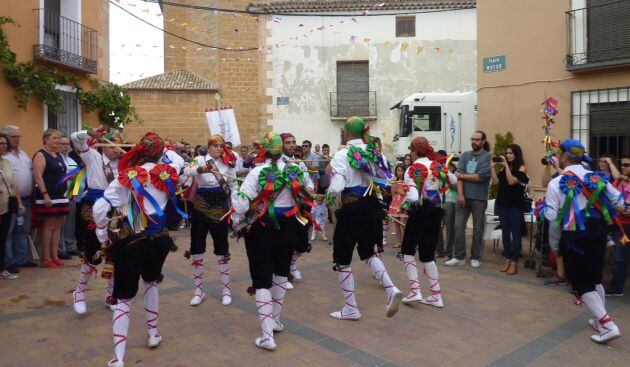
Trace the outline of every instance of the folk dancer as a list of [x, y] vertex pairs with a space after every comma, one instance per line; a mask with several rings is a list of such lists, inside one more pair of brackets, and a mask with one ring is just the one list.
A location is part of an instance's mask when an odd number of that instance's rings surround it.
[[332, 175], [328, 195], [341, 194], [341, 208], [336, 211], [337, 222], [333, 238], [333, 255], [334, 269], [338, 271], [339, 284], [345, 301], [342, 310], [329, 313], [332, 318], [354, 320], [361, 318], [361, 314], [357, 306], [353, 273], [350, 265], [355, 244], [361, 260], [365, 261], [384, 287], [387, 295], [386, 314], [391, 318], [398, 310], [402, 295], [400, 291], [392, 282], [383, 263], [375, 252], [375, 245], [382, 242], [382, 221], [385, 214], [385, 209], [378, 196], [379, 189], [374, 182], [382, 184], [392, 177], [388, 169], [386, 159], [380, 152], [378, 140], [369, 135], [369, 130], [361, 118], [352, 117], [345, 123], [344, 140], [347, 146], [336, 152], [331, 161]]
[[204, 156], [197, 156], [184, 170], [184, 175], [196, 178], [196, 189], [190, 198], [193, 205], [191, 212], [191, 240], [190, 251], [184, 255], [192, 258], [194, 285], [194, 296], [190, 302], [190, 306], [198, 306], [206, 297], [203, 287], [204, 257], [206, 249], [206, 239], [209, 231], [213, 241], [214, 251], [217, 262], [220, 280], [222, 284], [222, 305], [229, 305], [232, 301], [230, 292], [229, 263], [230, 257], [228, 239], [228, 219], [226, 215], [231, 206], [231, 195], [236, 193], [238, 189], [235, 178], [235, 164], [236, 158], [231, 150], [226, 144], [221, 135], [215, 134], [207, 140], [208, 154]]
[[560, 144], [558, 154], [560, 168], [563, 168], [562, 174], [550, 181], [547, 191], [545, 215], [550, 222], [550, 240], [554, 231], [561, 231], [559, 239], [559, 256], [563, 258], [564, 271], [574, 290], [595, 317], [587, 322], [599, 333], [590, 337], [595, 343], [606, 343], [621, 336], [619, 329], [605, 309], [605, 293], [602, 283], [602, 278], [607, 238], [607, 224], [615, 220], [615, 210], [623, 210], [623, 200], [618, 191], [608, 182], [606, 175], [600, 172], [592, 172], [582, 166], [581, 162], [592, 162], [581, 142], [574, 139], [567, 139]]
[[[405, 199], [409, 204], [409, 216], [404, 231], [401, 252], [401, 256], [410, 285], [410, 294], [401, 301], [407, 304], [415, 302], [419, 302], [441, 308], [443, 303], [439, 282], [438, 271], [435, 261], [435, 252], [441, 230], [441, 224], [443, 216], [442, 202], [443, 196], [449, 188], [454, 188], [457, 181], [456, 176], [449, 172], [445, 163], [437, 160], [433, 148], [425, 137], [419, 136], [413, 139], [410, 148], [410, 153], [413, 163], [405, 173], [404, 179], [409, 189]], [[416, 247], [419, 253], [419, 259], [424, 267], [424, 272], [429, 280], [430, 288], [430, 294], [424, 299], [421, 294], [418, 273], [415, 259]]]
[[232, 219], [236, 234], [244, 234], [252, 285], [249, 291], [254, 293], [263, 335], [254, 340], [257, 347], [271, 351], [276, 348], [274, 333], [283, 331], [284, 327], [280, 320], [280, 316], [284, 302], [292, 254], [302, 243], [300, 236], [308, 220], [309, 213], [305, 208], [312, 205], [312, 199], [305, 187], [305, 174], [299, 166], [281, 159], [282, 147], [282, 138], [271, 131], [263, 137], [259, 157], [264, 163], [253, 168], [246, 177], [233, 201], [233, 210]]
[[[158, 163], [163, 151], [164, 141], [155, 133], [147, 133], [134, 148], [120, 158], [119, 167], [119, 176], [108, 186], [102, 198], [98, 199], [94, 205], [93, 212], [96, 227], [96, 234], [100, 242], [105, 245], [111, 242], [108, 250], [114, 256], [114, 284], [113, 297], [117, 301], [113, 315], [114, 358], [107, 363], [108, 367], [123, 367], [130, 316], [130, 305], [138, 290], [138, 282], [141, 276], [144, 284], [144, 306], [146, 314], [148, 337], [147, 343], [150, 348], [157, 347], [161, 342], [162, 338], [158, 332], [158, 319], [159, 299], [157, 286], [162, 278], [162, 267], [171, 247], [172, 241], [167, 230], [165, 209], [168, 200], [174, 198], [179, 175], [171, 166]], [[108, 230], [110, 220], [108, 215], [114, 207], [124, 213], [124, 227], [118, 231], [116, 240], [110, 241]]]
[[[102, 133], [97, 130], [93, 129], [88, 131], [81, 131], [71, 134], [71, 139], [85, 165], [68, 174], [68, 177], [72, 176], [69, 188], [69, 199], [77, 202], [79, 214], [77, 222], [79, 247], [84, 249], [80, 271], [79, 282], [73, 294], [73, 310], [79, 314], [85, 314], [87, 307], [85, 294], [90, 280], [97, 271], [97, 265], [101, 263], [103, 259], [98, 255], [101, 245], [95, 233], [95, 225], [93, 217], [93, 207], [95, 202], [103, 196], [104, 191], [108, 186], [118, 175], [118, 162], [122, 151], [116, 147], [102, 147], [98, 150], [91, 147], [88, 143], [93, 137], [96, 141]], [[114, 306], [111, 301], [114, 279], [111, 273], [111, 260], [106, 258], [106, 264], [103, 268], [102, 276], [107, 278], [107, 286], [105, 292], [105, 303], [113, 312]], [[118, 134], [106, 134], [106, 138], [115, 143], [123, 143], [122, 137]]]

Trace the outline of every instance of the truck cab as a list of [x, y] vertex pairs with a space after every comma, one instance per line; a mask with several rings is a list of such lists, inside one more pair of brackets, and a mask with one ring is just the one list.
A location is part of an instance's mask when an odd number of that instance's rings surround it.
[[394, 153], [397, 157], [401, 157], [408, 153], [411, 141], [417, 136], [424, 136], [436, 150], [443, 149], [449, 154], [459, 155], [464, 151], [470, 149], [469, 139], [476, 129], [476, 93], [471, 91], [466, 93], [416, 93], [407, 97], [391, 108], [399, 110], [398, 119], [398, 131], [394, 139]]

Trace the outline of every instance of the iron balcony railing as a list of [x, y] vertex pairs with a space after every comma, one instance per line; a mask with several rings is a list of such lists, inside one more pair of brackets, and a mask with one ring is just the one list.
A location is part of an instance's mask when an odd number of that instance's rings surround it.
[[592, 6], [567, 12], [567, 49], [566, 64], [567, 70], [574, 70], [630, 64], [630, 1], [623, 0], [604, 3], [596, 3]]
[[377, 104], [376, 91], [346, 91], [344, 92], [330, 92], [330, 117], [340, 117], [338, 118], [355, 116], [366, 117], [372, 117], [377, 115]]
[[40, 60], [65, 66], [80, 72], [89, 73], [96, 73], [97, 69], [97, 31], [70, 19], [64, 17], [53, 11], [46, 9], [35, 9], [38, 17], [39, 43], [33, 46], [34, 58]]

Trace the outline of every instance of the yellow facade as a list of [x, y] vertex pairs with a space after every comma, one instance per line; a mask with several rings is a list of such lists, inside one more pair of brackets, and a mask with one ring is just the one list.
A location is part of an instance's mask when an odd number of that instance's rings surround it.
[[[90, 28], [96, 32], [90, 47], [92, 51], [92, 57], [96, 62], [96, 73], [82, 71], [78, 72], [62, 62], [46, 61], [35, 61], [40, 65], [91, 77], [103, 81], [109, 81], [109, 6], [107, 0], [59, 0], [61, 8], [61, 16], [68, 12], [72, 13], [74, 20], [72, 24], [79, 30], [82, 26]], [[3, 0], [0, 15], [10, 17], [16, 21], [17, 26], [5, 25], [4, 29], [7, 34], [11, 50], [17, 54], [17, 62], [29, 61], [34, 59], [34, 46], [42, 43], [42, 25], [44, 0]], [[8, 124], [20, 126], [22, 138], [21, 148], [31, 155], [41, 146], [41, 134], [46, 127], [45, 107], [41, 101], [34, 97], [29, 101], [26, 111], [18, 108], [15, 98], [16, 94], [15, 88], [7, 82], [0, 64], [0, 123], [0, 127]], [[95, 113], [86, 114], [81, 108], [80, 123], [85, 124], [98, 125], [98, 119]], [[89, 84], [83, 87], [89, 90]], [[76, 53], [88, 52], [84, 50]]]

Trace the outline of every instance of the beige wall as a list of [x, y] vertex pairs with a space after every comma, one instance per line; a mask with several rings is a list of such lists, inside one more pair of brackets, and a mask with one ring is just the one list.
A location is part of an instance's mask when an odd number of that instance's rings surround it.
[[[533, 185], [539, 185], [542, 172], [540, 159], [545, 154], [542, 142], [543, 135], [540, 105], [547, 97], [553, 96], [559, 100], [559, 113], [552, 131], [556, 139], [570, 138], [571, 92], [576, 91], [630, 86], [630, 67], [582, 72], [566, 72], [566, 45], [567, 41], [566, 14], [571, 8], [571, 0], [477, 0], [478, 58], [478, 127], [488, 134], [492, 143], [495, 133], [512, 132], [523, 149]], [[483, 57], [506, 55], [506, 71], [483, 73]]]
[[[17, 108], [15, 88], [8, 83], [0, 66], [0, 126], [11, 124], [19, 126], [23, 136], [21, 146], [30, 156], [41, 146], [41, 134], [44, 129], [44, 105], [36, 98], [32, 98], [29, 102], [26, 111]], [[11, 49], [16, 53], [18, 62], [30, 61], [33, 57], [33, 45], [38, 44], [38, 23], [35, 9], [40, 7], [40, 0], [2, 0], [2, 15], [11, 17], [18, 23], [19, 27], [8, 25], [4, 26]], [[98, 35], [98, 64], [97, 75], [90, 76], [103, 80], [109, 80], [109, 6], [107, 0], [82, 0], [82, 24], [96, 30]], [[94, 113], [90, 114], [82, 113], [82, 119], [83, 123], [97, 124], [98, 119]], [[86, 83], [85, 88], [90, 88]]]
[[150, 91], [130, 90], [129, 93], [138, 114], [143, 119], [143, 123], [126, 125], [124, 132], [124, 140], [134, 143], [147, 132], [152, 131], [163, 137], [167, 137], [175, 141], [184, 140], [194, 145], [199, 144], [205, 145], [209, 134], [206, 119], [203, 111], [205, 107], [214, 103], [214, 94], [209, 92], [160, 91]]

